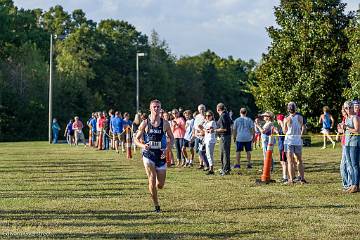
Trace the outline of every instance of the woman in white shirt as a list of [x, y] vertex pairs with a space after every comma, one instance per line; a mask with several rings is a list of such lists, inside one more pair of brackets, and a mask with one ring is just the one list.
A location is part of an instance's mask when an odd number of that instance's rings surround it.
[[206, 175], [213, 175], [214, 173], [214, 151], [216, 140], [215, 130], [217, 126], [216, 127], [216, 123], [214, 120], [214, 116], [213, 112], [209, 110], [209, 111], [206, 112], [205, 117], [205, 122], [203, 126], [203, 130], [205, 135], [204, 138], [205, 147], [206, 149], [206, 153], [207, 159], [209, 163], [209, 170]]

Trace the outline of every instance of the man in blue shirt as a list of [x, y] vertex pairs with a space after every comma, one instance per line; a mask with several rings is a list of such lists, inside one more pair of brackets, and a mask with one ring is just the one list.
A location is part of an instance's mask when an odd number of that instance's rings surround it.
[[88, 120], [88, 125], [90, 129], [91, 137], [91, 146], [95, 146], [95, 148], [97, 144], [96, 141], [96, 131], [97, 133], [96, 125], [97, 121], [96, 117], [96, 113], [92, 113], [92, 117]]
[[121, 135], [123, 131], [123, 121], [119, 116], [119, 112], [117, 111], [116, 110], [115, 115], [110, 121], [111, 128], [113, 133], [113, 140], [115, 145], [115, 149], [118, 154], [119, 152], [118, 148], [119, 144], [119, 140], [121, 139]]
[[236, 158], [237, 164], [233, 167], [236, 168], [240, 168], [240, 156], [241, 152], [245, 149], [247, 156], [247, 162], [248, 160], [247, 168], [251, 168], [252, 166], [251, 161], [252, 141], [254, 137], [254, 124], [252, 120], [246, 116], [247, 112], [246, 108], [241, 108], [240, 111], [240, 117], [235, 120], [233, 126], [233, 132], [234, 140], [236, 143]]
[[123, 121], [122, 119], [123, 126], [123, 130], [124, 134], [122, 134], [122, 139], [121, 137], [122, 144], [121, 142], [122, 146], [122, 151], [125, 152], [125, 148], [124, 147], [126, 140], [126, 136], [125, 134], [126, 128], [130, 127], [130, 129], [132, 125], [132, 121], [130, 119], [129, 121], [130, 115], [128, 112], [125, 112], [123, 116]]

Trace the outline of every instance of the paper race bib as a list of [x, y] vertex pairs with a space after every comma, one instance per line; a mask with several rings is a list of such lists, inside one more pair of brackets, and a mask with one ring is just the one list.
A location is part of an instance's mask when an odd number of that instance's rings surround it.
[[150, 147], [150, 149], [161, 149], [161, 142], [159, 141], [160, 142], [154, 141], [149, 141], [148, 143]]

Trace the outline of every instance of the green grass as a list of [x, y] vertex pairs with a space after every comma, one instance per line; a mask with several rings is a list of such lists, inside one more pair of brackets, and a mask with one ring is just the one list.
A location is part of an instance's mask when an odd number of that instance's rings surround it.
[[[118, 155], [113, 152], [101, 152], [81, 147], [70, 147], [66, 145], [49, 145], [44, 142], [29, 142], [27, 143], [0, 143], [0, 237], [11, 239], [101, 239], [241, 239], [355, 239], [360, 237], [359, 221], [360, 217], [360, 194], [344, 194], [341, 190], [339, 167], [341, 148], [321, 150], [318, 142], [315, 147], [304, 148], [305, 174], [309, 184], [305, 185], [285, 186], [279, 183], [257, 186], [254, 182], [260, 175], [259, 169], [262, 157], [260, 150], [255, 150], [252, 155], [256, 166], [251, 170], [242, 169], [243, 176], [235, 174], [228, 176], [205, 176], [203, 172], [195, 169], [185, 169], [175, 168], [169, 169], [165, 189], [160, 191], [159, 196], [163, 212], [159, 214], [152, 213], [152, 204], [148, 193], [146, 176], [138, 152], [131, 161], [126, 159], [123, 154]], [[278, 161], [272, 178], [276, 180], [282, 178]], [[216, 152], [216, 166], [220, 167], [218, 152]], [[275, 148], [275, 160], [279, 154]], [[231, 151], [233, 161], [235, 151]]]

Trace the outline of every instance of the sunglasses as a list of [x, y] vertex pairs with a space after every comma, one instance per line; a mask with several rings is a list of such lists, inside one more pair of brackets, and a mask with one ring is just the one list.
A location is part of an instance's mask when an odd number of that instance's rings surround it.
[[206, 115], [206, 117], [212, 116], [211, 117], [213, 116], [211, 115]]

